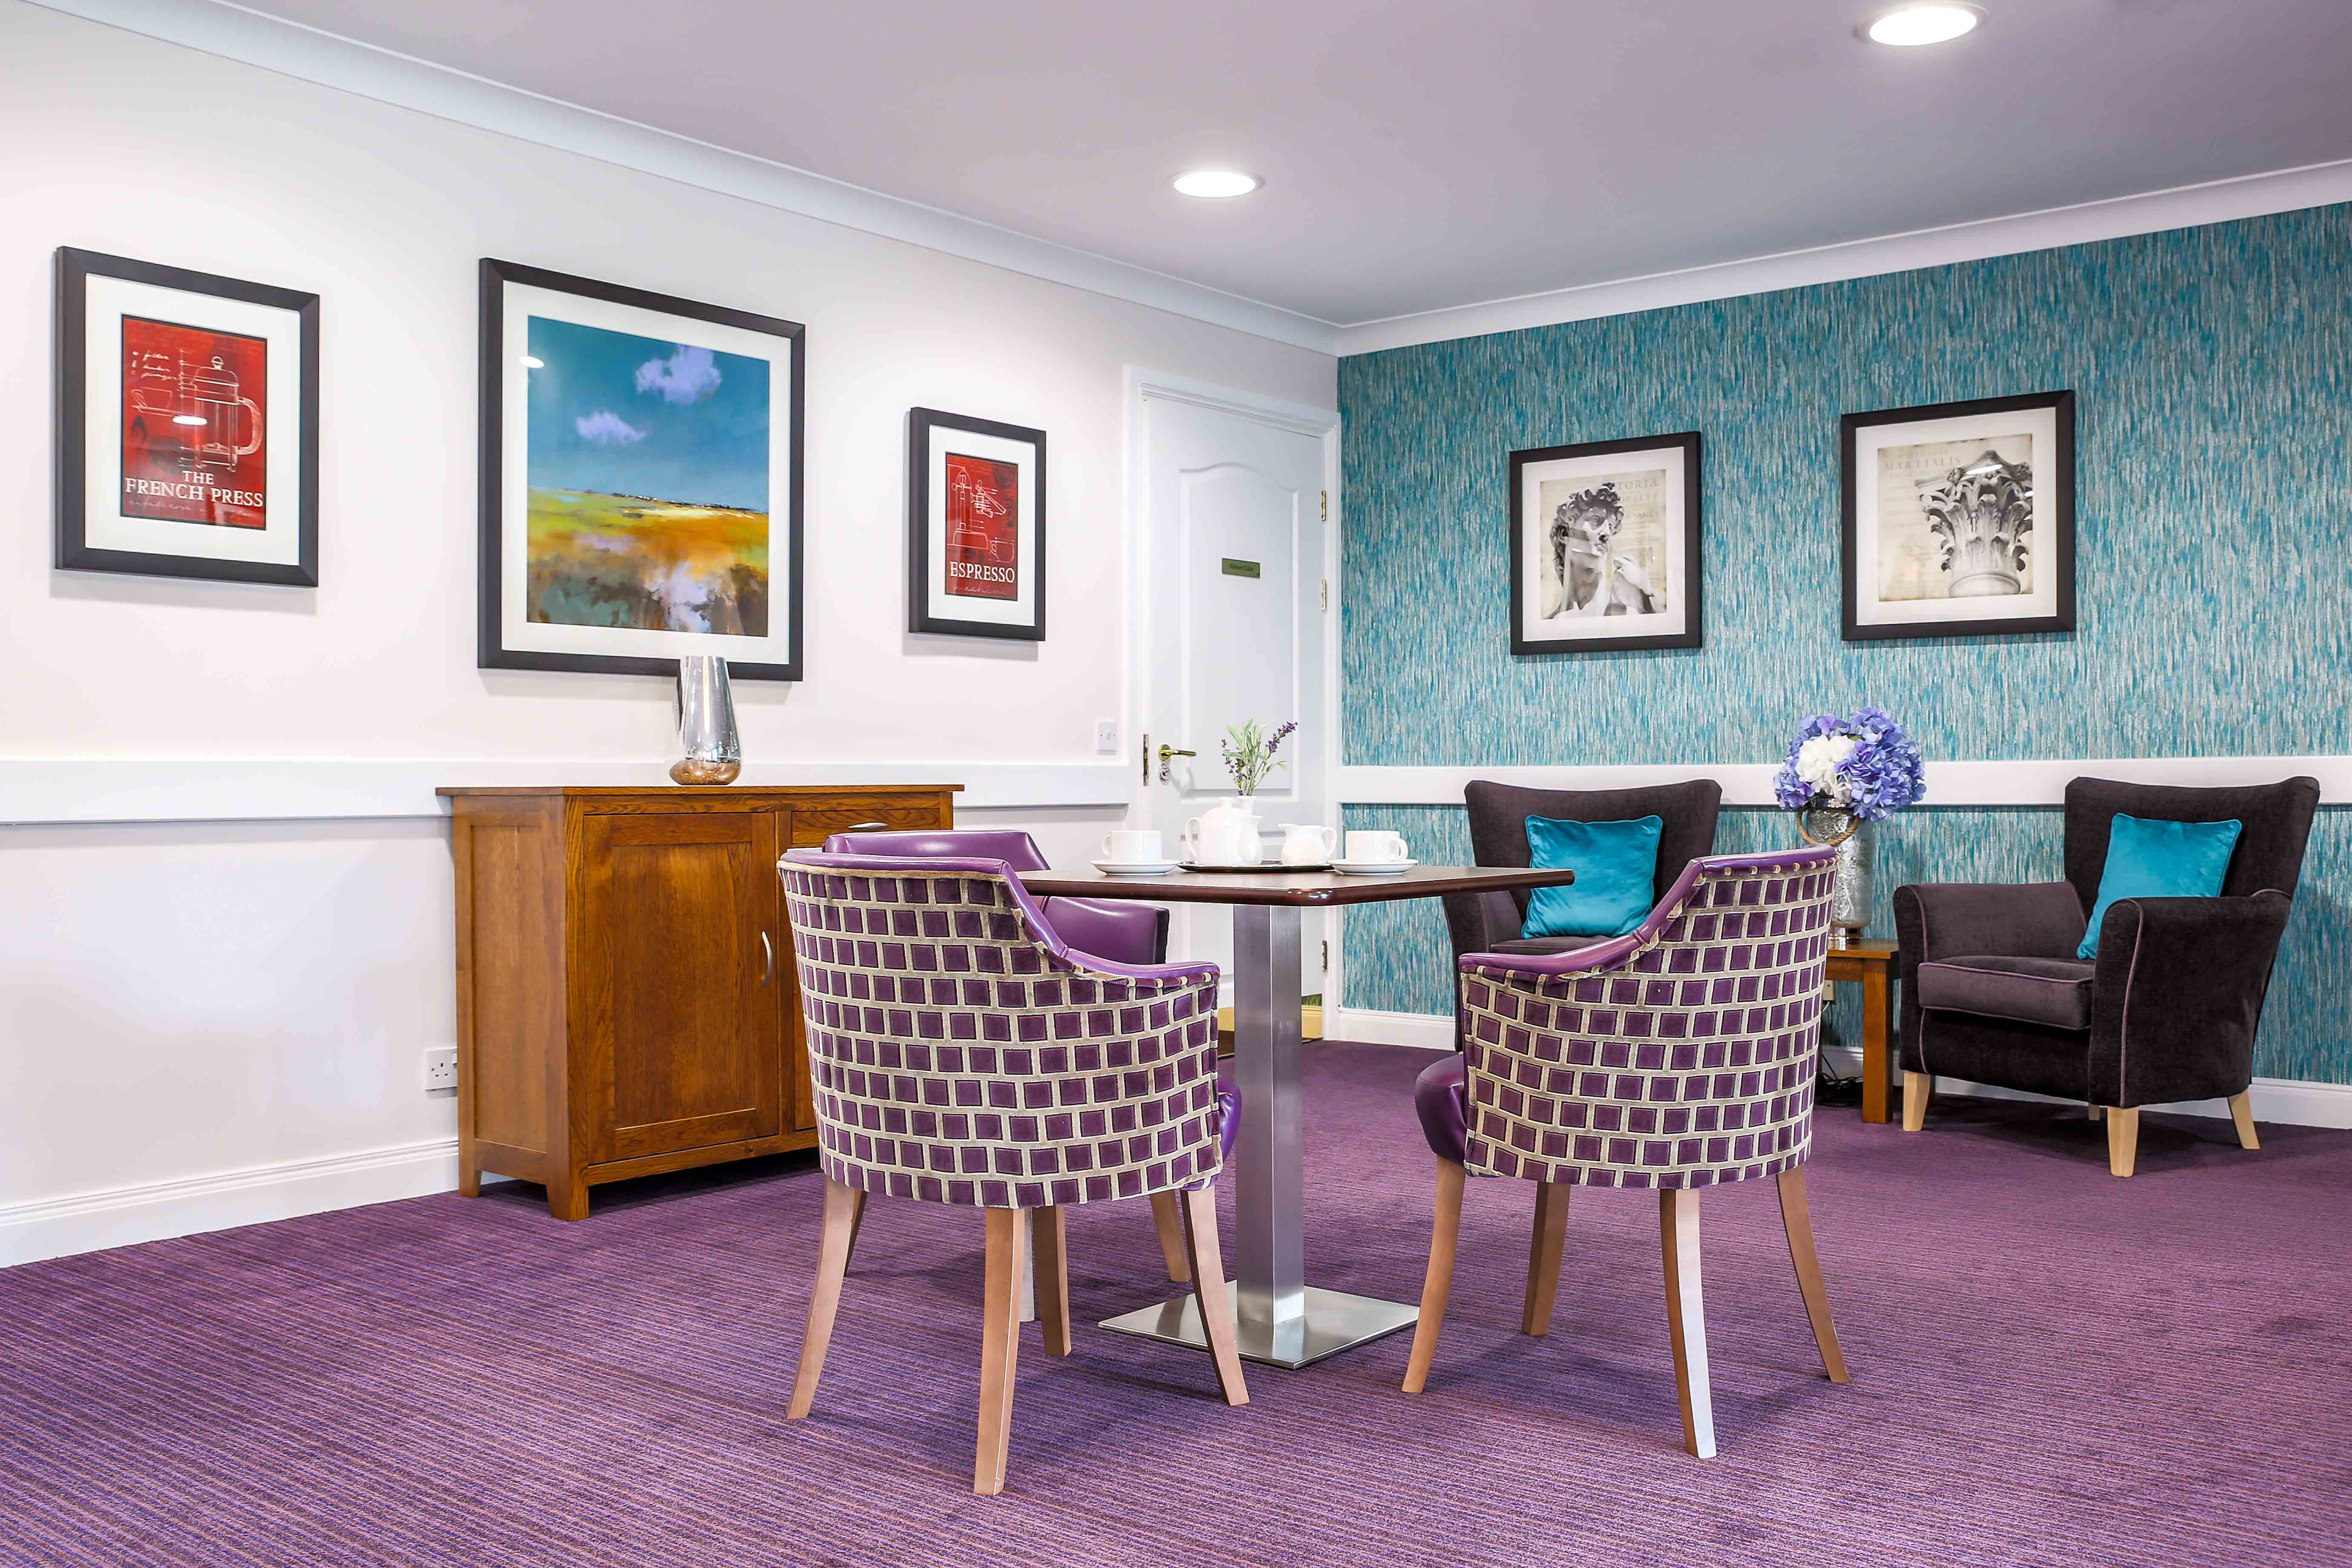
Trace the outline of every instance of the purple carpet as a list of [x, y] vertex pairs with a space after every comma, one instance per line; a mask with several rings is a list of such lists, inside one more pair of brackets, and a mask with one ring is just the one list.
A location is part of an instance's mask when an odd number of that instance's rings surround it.
[[[1077, 1353], [1055, 1362], [1024, 1331], [1006, 1495], [969, 1495], [977, 1384], [980, 1221], [971, 1212], [877, 1199], [869, 1213], [814, 1418], [784, 1422], [818, 1224], [818, 1183], [804, 1157], [603, 1189], [590, 1223], [554, 1223], [525, 1186], [400, 1203], [0, 1271], [0, 1563], [14, 1564], [552, 1565], [789, 1564], [2352, 1564], [2352, 1134], [2266, 1126], [2260, 1154], [2238, 1152], [2223, 1122], [2148, 1118], [2134, 1180], [2109, 1178], [2097, 1130], [2074, 1111], [1946, 1099], [1917, 1137], [1825, 1110], [1811, 1182], [1822, 1254], [1854, 1384], [1822, 1378], [1765, 1183], [1706, 1198], [1706, 1279], [1721, 1458], [1682, 1455], [1660, 1290], [1654, 1199], [1632, 1193], [1578, 1194], [1552, 1337], [1515, 1333], [1533, 1190], [1519, 1181], [1472, 1184], [1452, 1315], [1427, 1394], [1398, 1392], [1409, 1342], [1401, 1335], [1298, 1373], [1250, 1365], [1251, 1406], [1224, 1408], [1204, 1357], [1098, 1331], [1092, 1321], [1166, 1293], [1144, 1204], [1074, 1210], [1069, 1223]], [[1309, 1278], [1360, 1293], [1415, 1300], [1425, 1254], [1431, 1175], [1407, 1096], [1420, 1052], [1328, 1045], [1308, 1049]]]

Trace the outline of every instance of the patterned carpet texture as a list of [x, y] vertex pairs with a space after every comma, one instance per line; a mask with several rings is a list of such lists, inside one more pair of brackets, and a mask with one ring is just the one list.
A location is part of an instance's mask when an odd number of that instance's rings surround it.
[[[869, 1211], [813, 1419], [784, 1422], [820, 1216], [818, 1181], [805, 1156], [603, 1189], [592, 1221], [554, 1223], [528, 1186], [423, 1199], [0, 1270], [0, 1563], [452, 1568], [792, 1564], [1720, 1565], [2352, 1565], [2352, 1134], [2268, 1126], [2260, 1154], [2238, 1152], [2222, 1122], [2150, 1118], [2134, 1180], [2109, 1178], [2097, 1130], [2076, 1110], [1943, 1099], [1916, 1137], [1825, 1109], [1811, 1181], [1822, 1256], [1855, 1383], [1839, 1389], [1821, 1375], [1766, 1183], [1707, 1194], [1705, 1272], [1721, 1458], [1701, 1463], [1680, 1452], [1652, 1198], [1579, 1194], [1551, 1337], [1516, 1334], [1533, 1189], [1518, 1181], [1472, 1184], [1450, 1322], [1425, 1395], [1398, 1392], [1408, 1341], [1399, 1336], [1297, 1373], [1250, 1366], [1251, 1405], [1222, 1406], [1205, 1357], [1095, 1331], [1093, 1321], [1167, 1293], [1143, 1203], [1077, 1209], [1069, 1223], [1077, 1353], [1054, 1362], [1024, 1331], [1006, 1495], [969, 1495], [979, 1357], [980, 1222], [972, 1212], [877, 1199]], [[1424, 1261], [1432, 1176], [1408, 1099], [1423, 1053], [1341, 1044], [1308, 1047], [1308, 1261], [1316, 1284], [1412, 1300]]]

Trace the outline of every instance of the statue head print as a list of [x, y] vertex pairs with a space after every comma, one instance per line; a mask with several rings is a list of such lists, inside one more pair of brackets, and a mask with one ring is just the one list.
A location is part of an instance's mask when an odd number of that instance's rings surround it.
[[1570, 603], [1580, 605], [1589, 601], [1604, 578], [1611, 547], [1625, 521], [1624, 507], [1612, 480], [1576, 492], [1557, 507], [1549, 534], [1554, 565]]

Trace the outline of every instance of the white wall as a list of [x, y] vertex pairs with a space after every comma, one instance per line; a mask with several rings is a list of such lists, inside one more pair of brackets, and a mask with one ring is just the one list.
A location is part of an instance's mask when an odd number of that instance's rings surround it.
[[[1122, 370], [1132, 363], [1299, 404], [1333, 405], [1332, 358], [470, 128], [18, 3], [0, 4], [0, 816], [49, 826], [0, 827], [0, 1261], [294, 1208], [446, 1185], [453, 1107], [421, 1091], [421, 1051], [454, 1038], [446, 832], [436, 820], [63, 826], [149, 780], [233, 796], [260, 757], [371, 779], [396, 814], [431, 812], [427, 784], [446, 759], [454, 776], [653, 773], [668, 746], [667, 687], [656, 679], [479, 670], [475, 666], [476, 259], [489, 255], [793, 319], [807, 324], [805, 681], [737, 688], [750, 775], [787, 762], [984, 775], [992, 824], [1034, 826], [1057, 858], [1076, 855], [1119, 810], [1027, 807], [1072, 795], [1046, 777], [1116, 777], [1092, 750], [1097, 718], [1128, 720]], [[50, 566], [50, 258], [60, 243], [264, 281], [322, 295], [320, 587], [311, 591], [54, 572]], [[1049, 433], [1049, 638], [1041, 646], [910, 637], [903, 630], [903, 449], [906, 409], [920, 404], [1045, 427]]]

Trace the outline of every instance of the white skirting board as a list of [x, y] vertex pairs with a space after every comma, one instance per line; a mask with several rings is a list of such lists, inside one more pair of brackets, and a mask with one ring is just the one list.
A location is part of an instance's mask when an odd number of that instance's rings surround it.
[[457, 1139], [446, 1137], [402, 1145], [290, 1162], [0, 1206], [0, 1267], [454, 1190], [457, 1177]]
[[[2257, 1077], [2251, 1087], [2255, 1121], [2352, 1131], [2352, 1085]], [[1326, 1039], [1404, 1046], [1434, 1051], [1452, 1049], [1453, 1020], [1446, 1016], [1340, 1007], [1326, 1010]], [[1936, 1092], [2047, 1101], [2049, 1097], [1947, 1078], [1937, 1079]], [[2142, 1107], [2148, 1111], [2228, 1118], [2226, 1104], [2219, 1100]], [[1859, 1070], [1859, 1052], [1839, 1050], [1832, 1052], [1832, 1064], [1849, 1073]]]

